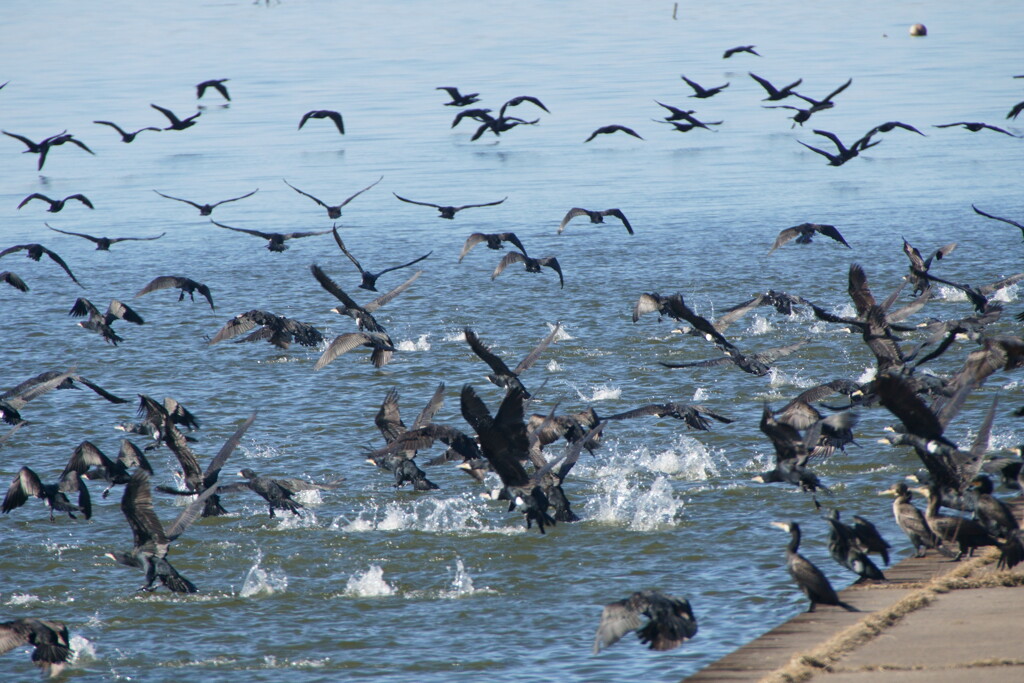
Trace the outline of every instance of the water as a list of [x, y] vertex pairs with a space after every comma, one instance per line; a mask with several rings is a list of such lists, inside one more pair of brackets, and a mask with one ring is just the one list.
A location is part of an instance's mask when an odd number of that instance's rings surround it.
[[[1017, 230], [976, 216], [969, 205], [1020, 220], [1021, 140], [931, 125], [982, 120], [1022, 133], [1004, 114], [1024, 96], [1016, 71], [1022, 10], [984, 1], [965, 12], [953, 3], [822, 5], [751, 0], [725, 7], [666, 3], [638, 7], [605, 3], [351, 3], [286, 1], [276, 4], [9, 3], [0, 33], [2, 129], [37, 139], [67, 129], [92, 147], [95, 157], [66, 144], [51, 154], [41, 175], [16, 141], [4, 138], [0, 163], [3, 246], [39, 242], [60, 254], [87, 288], [79, 291], [55, 264], [8, 255], [1, 265], [26, 279], [30, 293], [0, 287], [6, 345], [0, 385], [8, 387], [45, 370], [71, 367], [118, 395], [174, 396], [200, 416], [197, 450], [204, 465], [253, 408], [260, 413], [225, 473], [247, 466], [272, 476], [347, 477], [343, 488], [309, 497], [306, 517], [270, 519], [255, 495], [228, 496], [229, 516], [199, 522], [171, 547], [172, 562], [203, 591], [190, 597], [135, 592], [143, 577], [102, 556], [132, 542], [114, 491], [88, 523], [48, 519], [38, 500], [0, 520], [0, 604], [5, 618], [29, 615], [65, 620], [75, 637], [75, 680], [314, 680], [464, 681], [513, 675], [519, 680], [678, 680], [796, 613], [805, 606], [782, 567], [785, 537], [767, 525], [774, 518], [803, 522], [806, 553], [841, 586], [851, 581], [824, 553], [825, 530], [804, 494], [749, 481], [772, 461], [770, 445], [756, 427], [764, 400], [778, 406], [809, 385], [839, 377], [866, 378], [874, 362], [858, 337], [806, 318], [761, 310], [737, 323], [727, 336], [743, 350], [761, 350], [809, 335], [811, 342], [762, 379], [728, 368], [665, 371], [657, 362], [714, 358], [716, 350], [648, 316], [633, 325], [629, 314], [641, 291], [678, 292], [707, 317], [770, 287], [849, 311], [845, 276], [850, 262], [863, 263], [876, 296], [886, 296], [906, 271], [901, 236], [925, 251], [958, 241], [939, 274], [978, 285], [1020, 270]], [[566, 332], [523, 379], [540, 396], [535, 411], [594, 409], [607, 415], [651, 402], [698, 401], [736, 421], [698, 434], [669, 419], [612, 424], [596, 457], [584, 456], [566, 486], [583, 521], [540, 535], [480, 493], [488, 489], [445, 467], [427, 472], [442, 489], [424, 494], [393, 490], [390, 477], [363, 463], [363, 449], [381, 444], [372, 420], [388, 388], [398, 387], [407, 424], [442, 380], [449, 389], [436, 422], [466, 427], [458, 412], [458, 388], [471, 382], [492, 408], [501, 399], [461, 337], [467, 324], [509, 362], [520, 359], [559, 320]], [[254, 197], [218, 207], [211, 218], [234, 227], [282, 231], [329, 229], [324, 210], [290, 190], [281, 179], [335, 204], [383, 175], [383, 182], [345, 207], [339, 226], [348, 247], [372, 271], [433, 251], [418, 282], [378, 314], [400, 349], [392, 363], [375, 371], [360, 348], [313, 372], [320, 349], [277, 350], [265, 344], [205, 344], [230, 317], [256, 307], [309, 322], [333, 336], [353, 329], [307, 271], [316, 262], [360, 302], [370, 300], [329, 236], [295, 240], [278, 255], [250, 236], [215, 228], [193, 209], [151, 191], [208, 202], [259, 190]], [[0, 476], [11, 477], [23, 463], [53, 481], [78, 443], [87, 438], [112, 455], [135, 406], [107, 404], [86, 391], [59, 391], [34, 401], [23, 412], [30, 423], [4, 446]], [[909, 551], [877, 491], [919, 466], [912, 454], [876, 444], [890, 415], [864, 410], [854, 446], [817, 467], [839, 507], [872, 519], [904, 555]], [[696, 640], [671, 653], [650, 653], [631, 637], [595, 658], [589, 652], [601, 605], [650, 586], [690, 597], [701, 626]], [[452, 131], [442, 84], [478, 93], [492, 110], [514, 95], [536, 95], [552, 113], [523, 104], [516, 113], [541, 123], [471, 142], [468, 121]], [[992, 442], [1004, 448], [1020, 443], [1018, 378], [1000, 371], [969, 401], [948, 432], [963, 444], [973, 437], [993, 394], [1002, 396]], [[463, 241], [472, 232], [515, 231], [533, 256], [558, 256], [567, 284], [513, 267], [491, 282], [500, 255], [480, 246], [457, 264]], [[928, 136], [896, 131], [856, 160], [835, 169], [796, 142], [823, 143], [810, 129], [820, 126], [849, 141], [888, 119], [911, 122]], [[819, 98], [852, 76], [853, 85], [803, 128], [791, 129], [786, 110], [760, 109], [763, 93], [747, 70]], [[151, 102], [184, 114], [195, 111], [194, 83], [229, 77], [230, 107], [207, 93], [197, 125], [183, 132], [144, 133], [128, 146], [93, 119], [113, 120], [129, 129], [164, 124]], [[80, 294], [104, 308], [111, 297], [128, 300], [147, 324], [114, 326], [126, 341], [112, 348], [65, 314]], [[217, 311], [164, 291], [130, 299], [153, 276], [183, 274], [211, 286]], [[780, 229], [806, 221], [835, 224], [854, 249], [823, 239], [765, 254]], [[722, 127], [682, 135], [649, 120], [664, 115], [654, 100], [693, 110]], [[637, 231], [631, 238], [614, 219], [599, 227], [577, 218], [558, 236], [560, 218], [573, 206], [623, 209]], [[15, 208], [31, 192], [88, 195], [97, 207], [46, 214], [41, 203]], [[106, 253], [44, 224], [105, 237], [168, 234], [159, 241], [119, 243]], [[434, 210], [398, 202], [390, 193], [445, 205], [509, 200], [439, 221]], [[947, 292], [914, 318], [965, 316], [968, 304]], [[21, 651], [0, 657], [0, 679], [25, 678], [32, 665]], [[300, 115], [312, 109], [339, 109], [347, 135], [316, 119], [297, 131]], [[732, 84], [712, 100], [688, 99], [681, 72], [706, 85]], [[581, 143], [596, 127], [613, 123], [634, 127], [646, 140], [616, 134]], [[174, 460], [163, 449], [154, 454], [155, 483], [173, 484]], [[959, 344], [932, 368], [946, 374], [958, 368], [971, 346]], [[754, 44], [764, 57], [720, 55], [738, 44]], [[167, 521], [181, 508], [159, 497], [156, 512]], [[930, 36], [911, 40], [907, 26], [927, 23]], [[1002, 297], [1010, 315], [1021, 306], [1013, 288]], [[1009, 314], [993, 330], [1016, 334]], [[382, 276], [384, 288], [404, 280], [402, 272]]]

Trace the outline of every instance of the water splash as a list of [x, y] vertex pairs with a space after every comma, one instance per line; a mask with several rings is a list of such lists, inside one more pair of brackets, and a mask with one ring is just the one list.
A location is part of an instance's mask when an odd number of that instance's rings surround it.
[[767, 334], [775, 329], [775, 325], [767, 318], [759, 315], [755, 315], [748, 329], [748, 333], [755, 336]]
[[244, 598], [256, 596], [265, 596], [284, 591], [288, 583], [288, 578], [284, 573], [278, 570], [265, 570], [260, 566], [262, 559], [262, 551], [257, 549], [255, 561], [248, 571], [239, 595]]
[[[486, 591], [488, 589], [476, 589], [472, 578], [465, 569], [464, 564], [461, 558], [457, 558], [451, 582], [449, 589], [442, 591], [440, 597], [448, 599], [454, 599], [474, 594], [480, 590]], [[448, 570], [451, 572], [452, 568], [448, 566]]]
[[706, 389], [702, 387], [698, 387], [694, 392], [692, 400], [696, 402], [703, 401], [708, 398], [708, 393]]
[[383, 569], [378, 565], [371, 565], [367, 571], [353, 575], [347, 580], [345, 591], [346, 595], [361, 597], [377, 597], [394, 595], [396, 590], [383, 579]]
[[459, 331], [447, 334], [442, 337], [443, 341], [450, 342], [466, 342], [465, 331], [460, 329]]
[[32, 604], [37, 602], [41, 602], [41, 598], [32, 594], [22, 593], [16, 593], [11, 595], [6, 604], [16, 606], [22, 606]]
[[597, 499], [588, 504], [588, 509], [594, 509], [592, 520], [608, 524], [623, 525], [634, 531], [650, 531], [671, 527], [677, 523], [677, 514], [683, 509], [683, 503], [675, 498], [671, 484], [665, 476], [659, 476], [649, 485], [629, 476], [611, 476], [601, 481]]
[[315, 507], [322, 504], [322, 499], [320, 490], [316, 489], [307, 489], [294, 494], [293, 499], [305, 507]]
[[[552, 341], [555, 342], [574, 339], [574, 337], [569, 334], [564, 325], [563, 325], [555, 336]], [[547, 323], [548, 329], [554, 331], [555, 325], [551, 323]]]
[[605, 400], [615, 400], [619, 398], [621, 394], [621, 389], [607, 386], [609, 385], [591, 386], [591, 395], [587, 396], [577, 388], [576, 392], [580, 399], [587, 403]]
[[96, 651], [92, 642], [81, 635], [75, 634], [70, 639], [69, 646], [72, 651], [69, 663], [74, 664], [91, 661], [96, 659]]
[[331, 526], [346, 532], [390, 531], [401, 531], [412, 530], [438, 533], [459, 532], [506, 532], [504, 525], [496, 527], [487, 519], [488, 509], [475, 494], [467, 493], [449, 498], [437, 497], [390, 501], [382, 507], [375, 504], [367, 505], [354, 520], [339, 519]]
[[562, 370], [562, 366], [555, 360], [552, 359], [547, 363], [546, 368], [550, 372], [558, 372]]
[[995, 301], [1005, 303], [1013, 302], [1017, 300], [1018, 290], [1019, 285], [1015, 284], [998, 290], [990, 297], [990, 301]]
[[396, 346], [397, 350], [406, 352], [421, 351], [429, 351], [431, 346], [428, 340], [429, 336], [429, 332], [421, 335], [414, 341], [412, 340], [404, 340], [399, 342]]

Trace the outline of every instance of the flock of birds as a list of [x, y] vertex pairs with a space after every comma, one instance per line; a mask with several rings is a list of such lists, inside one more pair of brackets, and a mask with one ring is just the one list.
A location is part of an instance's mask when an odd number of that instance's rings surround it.
[[[909, 266], [904, 285], [882, 300], [875, 299], [861, 265], [850, 266], [847, 287], [857, 316], [838, 315], [802, 297], [770, 290], [733, 306], [712, 321], [696, 313], [679, 294], [641, 293], [633, 309], [633, 322], [652, 312], [680, 323], [680, 331], [715, 347], [721, 355], [706, 361], [661, 364], [668, 368], [732, 365], [755, 376], [766, 376], [775, 360], [798, 351], [805, 342], [757, 352], [742, 350], [725, 335], [729, 326], [753, 310], [769, 305], [784, 316], [803, 311], [859, 334], [877, 363], [874, 377], [865, 383], [841, 378], [803, 391], [776, 412], [765, 404], [759, 427], [775, 451], [775, 467], [759, 475], [759, 481], [792, 485], [808, 493], [819, 510], [818, 492], [829, 492], [811, 466], [851, 444], [858, 412], [882, 406], [898, 419], [890, 445], [910, 447], [921, 459], [926, 511], [916, 508], [906, 482], [893, 486], [893, 516], [918, 554], [933, 549], [956, 559], [982, 546], [999, 546], [1001, 566], [1013, 566], [1024, 559], [1024, 536], [1007, 504], [994, 496], [990, 473], [1016, 489], [1024, 482], [1020, 458], [984, 459], [996, 409], [995, 401], [973, 444], [965, 450], [943, 434], [970, 395], [994, 373], [1024, 366], [1024, 339], [985, 331], [1003, 312], [993, 295], [1023, 279], [1024, 272], [982, 287], [954, 283], [931, 272], [956, 246], [942, 246], [927, 257], [904, 241]], [[530, 413], [533, 397], [522, 377], [557, 339], [559, 324], [512, 368], [468, 326], [463, 333], [469, 348], [492, 372], [487, 378], [506, 392], [493, 411], [468, 383], [459, 392], [460, 412], [469, 429], [432, 422], [444, 399], [444, 382], [408, 428], [401, 419], [396, 389], [387, 392], [374, 422], [387, 445], [366, 454], [371, 462], [394, 477], [395, 486], [425, 491], [437, 488], [417, 462], [427, 466], [454, 463], [479, 483], [492, 471], [502, 484], [485, 496], [504, 501], [542, 534], [552, 525], [578, 521], [563, 485], [584, 450], [595, 452], [609, 423], [647, 417], [674, 417], [689, 429], [704, 430], [734, 421], [706, 406], [669, 402], [602, 416], [592, 407], [573, 413]], [[265, 499], [270, 513], [304, 514], [294, 496], [302, 490], [336, 488], [338, 484], [266, 477], [244, 468], [241, 483], [224, 484], [219, 476], [256, 414], [245, 420], [204, 469], [199, 464], [188, 433], [200, 427], [194, 414], [172, 398], [160, 402], [140, 393], [137, 422], [119, 425], [126, 433], [146, 439], [145, 449], [126, 438], [115, 460], [87, 440], [76, 448], [62, 473], [49, 484], [26, 464], [16, 474], [1, 505], [5, 515], [39, 497], [54, 515], [92, 517], [89, 481], [124, 486], [120, 507], [133, 538], [132, 549], [108, 554], [116, 562], [145, 572], [144, 591], [163, 586], [175, 593], [196, 593], [197, 585], [177, 572], [169, 560], [170, 544], [200, 518], [225, 514], [221, 496], [247, 489]], [[331, 338], [311, 324], [258, 309], [235, 315], [208, 339], [210, 346], [227, 340], [264, 341], [284, 350], [294, 343], [324, 349], [312, 369], [318, 371], [353, 349], [367, 348], [375, 368], [387, 364], [398, 349], [374, 313], [414, 285], [422, 270], [367, 303], [359, 304], [319, 265], [310, 266], [311, 277], [338, 303], [333, 312], [353, 320], [356, 329]], [[669, 650], [696, 636], [698, 623], [688, 599], [645, 589], [604, 607], [594, 644], [595, 653], [633, 631], [653, 650]], [[884, 573], [869, 556], [876, 553], [888, 566], [890, 546], [863, 516], [847, 526], [834, 506], [825, 513], [831, 557], [863, 581], [885, 581]], [[12, 427], [0, 444], [15, 438], [31, 402], [53, 390], [84, 386], [112, 404], [128, 403], [72, 369], [44, 372], [0, 394], [0, 418]], [[67, 629], [60, 622], [26, 618], [0, 623], [0, 653], [24, 644], [34, 645], [33, 661], [51, 675], [59, 673], [71, 654]], [[467, 118], [480, 123], [472, 139], [539, 123], [511, 115], [508, 110], [525, 105], [551, 113], [538, 98], [519, 95], [498, 109], [470, 108], [480, 97], [443, 86], [457, 112], [452, 128]], [[431, 253], [371, 273], [347, 248], [337, 228], [300, 232], [275, 232], [224, 225], [211, 219], [212, 226], [261, 238], [272, 253], [285, 251], [289, 240], [330, 234], [359, 274], [359, 288], [375, 293], [381, 276], [423, 262]], [[823, 572], [799, 553], [801, 530], [798, 522], [777, 522], [791, 537], [785, 552], [788, 570], [811, 604], [858, 609], [840, 600]], [[492, 279], [517, 262], [532, 274], [551, 268], [564, 288], [564, 274], [556, 256], [532, 257], [514, 232], [469, 234], [457, 260], [483, 242], [490, 250], [508, 250], [494, 269]], [[115, 298], [104, 308], [78, 296], [68, 313], [112, 346], [126, 341], [112, 328], [119, 321], [144, 325], [142, 315]], [[192, 499], [168, 525], [155, 514], [148, 450], [167, 447], [181, 467], [179, 487], [155, 486], [158, 492]], [[973, 308], [958, 318], [928, 322], [924, 339], [911, 347], [902, 336], [919, 329], [904, 322], [932, 299], [938, 283], [963, 291]], [[750, 72], [772, 103], [796, 97], [809, 106], [768, 105], [793, 111], [793, 125], [803, 125], [813, 114], [836, 106], [834, 99], [851, 85], [852, 78], [820, 100], [798, 93], [801, 79], [780, 88]], [[912, 125], [893, 121], [876, 126], [850, 146], [828, 131], [813, 130], [834, 144], [835, 153], [800, 143], [838, 167], [881, 142], [873, 137], [899, 129], [925, 135]], [[179, 290], [179, 301], [199, 295], [216, 311], [210, 287], [183, 275], [160, 275], [140, 288], [134, 299], [164, 289]], [[806, 245], [818, 234], [853, 249], [834, 225], [804, 223], [780, 231], [768, 254], [793, 240]], [[49, 153], [66, 142], [94, 155], [93, 150], [66, 130], [37, 142], [6, 130], [2, 134], [22, 142], [41, 170]], [[129, 144], [143, 131], [184, 131], [197, 124], [202, 111], [184, 117], [152, 104], [168, 120], [165, 127], [149, 126], [130, 132], [107, 120], [94, 123], [114, 129]], [[950, 351], [962, 337], [973, 343], [959, 370], [947, 377], [917, 371], [920, 366]], [[631, 236], [635, 231], [623, 210], [570, 208], [556, 230], [585, 215], [593, 225], [614, 217]], [[681, 133], [721, 125], [722, 121], [700, 121], [694, 112], [658, 102], [669, 113], [663, 121]], [[35, 192], [18, 203], [18, 210], [43, 201], [51, 214], [71, 209], [73, 200], [91, 210], [94, 203], [81, 193], [55, 199]], [[64, 258], [42, 244], [5, 246], [0, 258], [23, 251], [34, 262], [46, 255], [83, 289]], [[283, 180], [337, 221], [346, 205], [381, 182], [382, 177], [333, 205]], [[438, 209], [440, 219], [453, 220], [461, 210], [498, 206], [508, 199], [452, 207], [393, 194], [399, 201]], [[253, 198], [259, 190], [207, 204], [153, 190], [160, 197], [190, 205], [206, 218], [222, 204]], [[157, 240], [165, 236], [101, 237], [47, 226], [52, 231], [89, 240], [101, 251], [125, 240]], [[315, 109], [302, 115], [297, 128], [322, 118], [346, 134], [341, 113]], [[197, 99], [212, 91], [231, 101], [225, 78], [197, 84]], [[707, 87], [683, 76], [697, 99], [721, 95], [730, 83]], [[985, 123], [957, 122], [935, 126], [995, 131], [1013, 137], [1013, 133]], [[618, 131], [642, 139], [631, 127], [614, 124], [598, 128], [584, 142]], [[5, 270], [0, 279], [23, 293], [30, 290], [24, 278]], [[912, 302], [896, 310], [894, 303], [908, 283], [915, 290]], [[425, 463], [419, 454], [439, 443], [447, 450]], [[974, 208], [979, 215], [1024, 229], [1024, 225]], [[752, 46], [740, 46], [723, 54], [759, 56]], [[556, 456], [543, 449], [560, 439], [568, 443]], [[821, 407], [823, 400], [843, 395], [846, 405]], [[1008, 119], [1021, 113], [1024, 102], [1013, 106]]]

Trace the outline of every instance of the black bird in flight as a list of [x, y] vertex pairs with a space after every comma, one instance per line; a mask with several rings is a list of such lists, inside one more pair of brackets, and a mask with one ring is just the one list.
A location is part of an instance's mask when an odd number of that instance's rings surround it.
[[210, 79], [202, 82], [196, 85], [197, 99], [201, 99], [208, 88], [213, 88], [223, 96], [225, 100], [230, 101], [232, 100], [224, 83], [230, 79]]
[[726, 50], [723, 55], [723, 59], [727, 59], [738, 53], [749, 53], [758, 56], [762, 56], [753, 49], [757, 46], [751, 45], [747, 45], [743, 46], [739, 46], [732, 48]]
[[256, 341], [265, 340], [281, 349], [288, 349], [293, 341], [308, 347], [318, 346], [325, 338], [319, 330], [308, 324], [282, 316], [254, 309], [236, 316], [225, 324], [209, 341], [209, 346], [258, 328], [241, 341]]
[[488, 248], [494, 250], [499, 250], [503, 249], [502, 242], [508, 242], [516, 246], [525, 254], [526, 250], [516, 235], [510, 231], [506, 233], [495, 233], [491, 234], [479, 233], [472, 233], [467, 239], [459, 256], [460, 263], [473, 247], [482, 242], [486, 242]]
[[84, 441], [76, 447], [65, 469], [64, 474], [73, 471], [88, 479], [103, 479], [109, 484], [102, 494], [103, 499], [107, 497], [112, 486], [128, 484], [131, 477], [131, 468], [140, 468], [153, 475], [152, 468], [142, 451], [126, 439], [123, 439], [117, 460], [112, 460], [90, 441]]
[[545, 257], [534, 259], [522, 253], [514, 251], [510, 251], [502, 259], [493, 272], [491, 278], [493, 281], [510, 264], [518, 262], [523, 262], [527, 272], [536, 273], [541, 273], [541, 267], [548, 267], [554, 270], [558, 274], [560, 281], [560, 287], [564, 287], [564, 281], [562, 271], [559, 263], [556, 257]]
[[[92, 515], [91, 499], [87, 488], [80, 478], [77, 472], [66, 471], [56, 484], [43, 484], [40, 478], [31, 468], [24, 466], [18, 472], [12, 482], [0, 507], [0, 512], [6, 514], [26, 503], [31, 496], [43, 499], [50, 511], [50, 521], [54, 521], [54, 512], [63, 512], [73, 519], [77, 519], [74, 512], [81, 512], [87, 521]], [[72, 504], [66, 494], [78, 493], [78, 504]]]
[[400, 265], [384, 269], [376, 273], [371, 273], [365, 270], [358, 261], [348, 250], [344, 244], [335, 226], [332, 230], [335, 240], [341, 250], [358, 269], [362, 280], [359, 287], [370, 291], [377, 291], [375, 284], [378, 278], [385, 273], [410, 266], [427, 258], [433, 252], [431, 251], [407, 263]]
[[589, 217], [591, 223], [595, 224], [604, 223], [605, 216], [613, 216], [619, 219], [626, 228], [628, 233], [632, 235], [634, 232], [628, 220], [620, 209], [616, 208], [593, 211], [578, 207], [574, 207], [569, 210], [562, 220], [557, 231], [560, 235], [564, 230], [569, 221], [576, 217], [585, 215]]
[[1022, 231], [1022, 237], [1024, 237], [1024, 225], [1013, 220], [992, 215], [982, 211], [972, 204], [972, 209], [978, 214], [991, 219], [1003, 222], [1018, 228]]
[[525, 102], [531, 103], [548, 113], [551, 113], [547, 108], [538, 98], [531, 96], [517, 96], [506, 101], [499, 110], [499, 118], [503, 118], [507, 108], [517, 106]]
[[220, 201], [213, 203], [201, 204], [185, 199], [175, 197], [164, 194], [156, 190], [154, 192], [163, 197], [192, 205], [194, 207], [199, 210], [201, 216], [209, 216], [215, 208], [225, 203], [234, 202], [251, 196], [258, 192], [258, 187], [256, 190], [241, 196]]
[[192, 301], [195, 301], [194, 296], [196, 291], [206, 298], [212, 310], [215, 310], [211, 292], [208, 286], [186, 277], [176, 276], [159, 276], [151, 281], [132, 297], [137, 298], [154, 291], [170, 288], [176, 288], [180, 290], [179, 301], [183, 300], [185, 293], [189, 295]]
[[372, 349], [370, 359], [375, 368], [379, 368], [391, 361], [395, 348], [388, 334], [377, 332], [360, 331], [351, 333], [343, 333], [330, 342], [324, 352], [314, 365], [314, 370], [320, 370], [339, 356], [357, 347], [362, 346]]
[[340, 134], [345, 134], [342, 116], [339, 112], [331, 110], [312, 110], [303, 115], [298, 125], [300, 131], [309, 119], [329, 119], [334, 122]]
[[[478, 113], [474, 118], [483, 121], [471, 138], [471, 142], [479, 139], [485, 132], [489, 130], [497, 136], [519, 125], [534, 125], [538, 123], [539, 119], [527, 121], [517, 117], [511, 117], [501, 116], [494, 118], [485, 113]], [[474, 110], [480, 112], [484, 110]]]
[[0, 274], [0, 281], [1, 281], [23, 292], [29, 291], [27, 284], [16, 274], [10, 271], [2, 271]]
[[143, 318], [126, 305], [116, 299], [112, 299], [105, 313], [101, 313], [91, 302], [83, 297], [79, 297], [75, 302], [69, 313], [72, 317], [83, 317], [87, 320], [78, 323], [81, 327], [99, 333], [105, 341], [115, 346], [124, 339], [115, 333], [111, 326], [114, 320], [120, 319], [140, 325], [144, 324]]
[[248, 489], [259, 495], [269, 504], [269, 516], [273, 519], [275, 509], [288, 511], [297, 516], [302, 516], [300, 511], [303, 506], [292, 499], [293, 491], [286, 486], [287, 482], [279, 481], [269, 477], [258, 475], [253, 469], [245, 468], [238, 472], [238, 476], [244, 477], [247, 481], [220, 486], [218, 492], [222, 492]]
[[782, 230], [779, 234], [768, 253], [769, 254], [795, 237], [799, 244], [810, 244], [815, 233], [821, 234], [841, 243], [849, 248], [852, 248], [835, 227], [831, 225], [812, 223], [805, 223]]
[[78, 146], [91, 154], [95, 154], [86, 145], [69, 134], [65, 130], [58, 134], [45, 138], [37, 143], [24, 136], [3, 131], [3, 134], [18, 140], [25, 144], [27, 148], [23, 153], [34, 153], [39, 155], [37, 166], [38, 171], [42, 169], [48, 152], [51, 147], [61, 145], [69, 142]]
[[48, 228], [59, 233], [80, 237], [88, 240], [96, 244], [96, 250], [108, 250], [112, 244], [123, 241], [149, 241], [158, 239], [164, 236], [165, 232], [153, 237], [120, 237], [116, 238], [100, 237], [95, 237], [87, 234], [61, 230], [44, 223]]
[[802, 83], [802, 78], [780, 89], [777, 88], [767, 80], [748, 71], [748, 74], [764, 88], [768, 95], [764, 100], [774, 101], [781, 100], [796, 94], [792, 89]]
[[70, 200], [74, 199], [80, 202], [89, 208], [94, 209], [93, 204], [85, 195], [78, 193], [59, 199], [52, 199], [40, 193], [33, 193], [23, 199], [16, 208], [20, 209], [33, 200], [42, 200], [49, 204], [48, 212], [55, 213], [59, 212], [65, 208], [65, 204]]
[[933, 127], [942, 128], [946, 128], [960, 126], [972, 132], [978, 132], [987, 129], [1013, 137], [1020, 137], [1002, 128], [982, 122], [954, 122], [956, 123], [932, 125]]
[[688, 97], [703, 98], [709, 98], [719, 93], [730, 85], [728, 82], [721, 86], [706, 88], [688, 78], [684, 75], [681, 75], [681, 79], [684, 80], [694, 91], [694, 93]]
[[520, 361], [514, 369], [509, 369], [502, 359], [492, 352], [487, 345], [482, 342], [474, 331], [467, 327], [464, 331], [465, 338], [473, 352], [491, 368], [492, 373], [486, 377], [491, 383], [509, 390], [515, 388], [523, 393], [524, 398], [530, 398], [530, 394], [520, 381], [519, 375], [534, 365], [541, 355], [552, 342], [561, 330], [560, 324], [556, 324], [548, 335], [539, 342], [535, 348]]
[[391, 301], [403, 292], [416, 281], [423, 271], [418, 271], [403, 283], [385, 294], [379, 296], [364, 306], [360, 306], [343, 290], [318, 266], [314, 264], [311, 268], [311, 272], [320, 285], [343, 304], [331, 310], [341, 315], [345, 315], [354, 319], [359, 329], [386, 334], [386, 330], [375, 319], [371, 313]]
[[57, 677], [63, 670], [73, 651], [70, 647], [70, 640], [67, 627], [61, 622], [32, 618], [21, 618], [0, 623], [0, 655], [22, 645], [30, 645], [34, 647], [31, 658], [34, 664], [43, 671], [44, 677], [51, 678]]
[[1016, 119], [1019, 114], [1024, 110], [1024, 101], [1023, 101], [1013, 106], [1005, 118], [1009, 119]]
[[40, 261], [42, 255], [46, 255], [59, 265], [71, 278], [75, 283], [84, 288], [84, 286], [78, 281], [62, 258], [54, 252], [39, 244], [34, 243], [30, 244], [17, 245], [7, 248], [0, 252], [0, 258], [6, 255], [22, 250], [26, 250], [26, 256], [35, 261]]
[[836, 146], [837, 154], [831, 154], [825, 151], [798, 140], [799, 144], [827, 158], [831, 166], [840, 166], [859, 155], [859, 153], [869, 148], [880, 144], [881, 140], [870, 142], [870, 133], [860, 138], [849, 147], [845, 146], [838, 136], [828, 131], [816, 129], [812, 133], [828, 138]]
[[449, 87], [444, 86], [435, 88], [437, 90], [445, 90], [451, 98], [450, 102], [445, 103], [445, 106], [465, 107], [479, 101], [479, 93], [461, 94], [456, 87]]
[[341, 209], [354, 199], [379, 183], [383, 179], [382, 175], [377, 181], [351, 195], [338, 205], [329, 205], [312, 195], [293, 186], [285, 180], [282, 181], [298, 193], [309, 198], [327, 210], [328, 217], [332, 219], [338, 219], [341, 215]]
[[489, 115], [492, 110], [488, 108], [474, 108], [472, 109], [465, 109], [457, 113], [452, 122], [451, 128], [456, 127], [463, 119], [468, 118], [474, 119], [480, 123], [486, 123], [495, 119]]
[[507, 197], [500, 200], [488, 203], [464, 205], [462, 206], [444, 206], [436, 204], [408, 199], [393, 193], [395, 197], [404, 202], [419, 205], [432, 207], [438, 209], [440, 218], [453, 219], [456, 213], [467, 208], [474, 208], [499, 205], [505, 201]]
[[620, 131], [637, 138], [643, 140], [641, 136], [632, 129], [622, 125], [616, 124], [603, 126], [596, 129], [584, 142], [589, 142], [594, 139], [597, 135], [604, 134], [611, 134]]
[[[594, 641], [593, 653], [598, 654], [601, 649], [613, 645], [629, 632], [635, 631], [641, 643], [648, 645], [651, 650], [664, 651], [674, 649], [695, 636], [698, 630], [697, 621], [688, 600], [652, 590], [634, 592], [630, 597], [609, 604], [604, 607]], [[647, 617], [646, 624], [641, 617]]]
[[132, 132], [126, 131], [113, 122], [101, 120], [96, 120], [92, 123], [108, 126], [114, 128], [120, 135], [123, 143], [130, 143], [134, 141], [137, 135], [144, 131], [161, 131], [161, 129], [156, 127], [145, 127]]
[[820, 100], [816, 100], [807, 96], [801, 94], [794, 91], [792, 94], [812, 105], [812, 108], [822, 109], [834, 106], [832, 99], [842, 92], [852, 84], [852, 77], [850, 79]]
[[175, 113], [167, 109], [154, 104], [149, 105], [163, 114], [169, 120], [169, 126], [162, 130], [184, 130], [196, 124], [196, 119], [201, 115], [201, 111], [196, 113], [183, 119], [179, 119]]
[[864, 136], [864, 139], [870, 139], [870, 137], [877, 133], [883, 133], [890, 132], [896, 128], [904, 129], [918, 134], [922, 136], [927, 136], [912, 125], [897, 121], [890, 121], [874, 127]]
[[[724, 121], [710, 122], [705, 123], [701, 121], [694, 116], [695, 110], [682, 110], [673, 106], [665, 104], [655, 100], [655, 102], [669, 111], [670, 115], [665, 117], [664, 121], [657, 122], [670, 122], [685, 121], [691, 128], [696, 127], [708, 129], [712, 125], [720, 125]], [[681, 132], [686, 132], [690, 128], [683, 128], [676, 126]]]
[[236, 228], [221, 224], [211, 219], [211, 223], [218, 227], [248, 234], [268, 240], [267, 249], [273, 252], [283, 252], [289, 248], [285, 241], [291, 239], [327, 234], [331, 232], [330, 230], [283, 233], [271, 232], [264, 232], [252, 229]]

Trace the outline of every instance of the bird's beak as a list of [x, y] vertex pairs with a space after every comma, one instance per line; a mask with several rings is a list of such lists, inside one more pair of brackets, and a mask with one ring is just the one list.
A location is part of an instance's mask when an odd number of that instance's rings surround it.
[[770, 523], [772, 526], [788, 532], [790, 529], [789, 523], [774, 521]]

